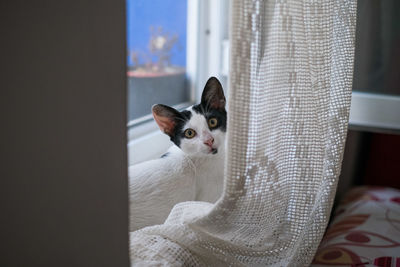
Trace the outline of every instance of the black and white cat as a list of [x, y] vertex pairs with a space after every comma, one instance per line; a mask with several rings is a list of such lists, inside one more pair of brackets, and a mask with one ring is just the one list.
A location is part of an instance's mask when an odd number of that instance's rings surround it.
[[152, 107], [153, 116], [161, 131], [167, 134], [174, 144], [162, 158], [134, 165], [129, 168], [130, 222], [130, 232], [149, 225], [162, 224], [175, 204], [185, 201], [201, 201], [214, 202], [219, 199], [223, 188], [225, 141], [227, 114], [225, 108], [226, 101], [221, 84], [215, 77], [211, 77], [207, 82], [203, 91], [200, 104], [192, 106], [181, 112], [167, 106], [159, 104]]

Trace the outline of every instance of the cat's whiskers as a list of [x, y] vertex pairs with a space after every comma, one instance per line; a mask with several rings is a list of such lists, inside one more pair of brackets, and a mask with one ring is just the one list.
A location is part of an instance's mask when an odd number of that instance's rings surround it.
[[209, 113], [210, 107], [209, 103], [206, 103], [205, 107], [202, 105], [200, 106], [201, 110], [204, 115]]
[[186, 119], [179, 117], [174, 117], [174, 119], [182, 122], [186, 122]]
[[207, 102], [206, 107], [206, 112], [209, 113], [210, 111], [210, 104], [211, 103]]

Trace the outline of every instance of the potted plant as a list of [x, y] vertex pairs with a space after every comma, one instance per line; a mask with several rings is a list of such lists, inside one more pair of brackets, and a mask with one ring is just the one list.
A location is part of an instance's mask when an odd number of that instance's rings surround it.
[[129, 51], [130, 56], [133, 64], [128, 70], [128, 120], [130, 121], [144, 116], [150, 114], [150, 109], [153, 104], [162, 103], [162, 104], [173, 105], [188, 101], [189, 95], [186, 85], [187, 85], [186, 79], [185, 68], [171, 64], [172, 51], [178, 42], [178, 36], [170, 34], [164, 31], [162, 27], [151, 27], [147, 52], [133, 50]]

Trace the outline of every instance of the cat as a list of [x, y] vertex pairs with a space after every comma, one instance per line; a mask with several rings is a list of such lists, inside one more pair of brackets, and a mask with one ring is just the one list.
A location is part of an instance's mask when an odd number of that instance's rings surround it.
[[169, 106], [158, 104], [152, 107], [153, 116], [161, 131], [168, 135], [174, 144], [161, 158], [137, 164], [129, 167], [130, 226], [130, 232], [151, 225], [162, 224], [175, 204], [185, 201], [204, 201], [213, 203], [217, 201], [222, 194], [224, 171], [225, 141], [227, 118], [225, 107], [226, 101], [221, 83], [214, 76], [207, 81], [203, 91], [200, 104], [192, 106], [185, 110], [180, 112]]

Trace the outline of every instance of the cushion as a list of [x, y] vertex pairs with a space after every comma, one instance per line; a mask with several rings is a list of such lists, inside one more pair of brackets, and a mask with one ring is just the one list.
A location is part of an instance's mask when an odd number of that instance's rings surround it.
[[364, 186], [352, 189], [344, 198], [335, 213], [332, 221], [325, 234], [314, 259], [312, 266], [390, 266], [400, 267], [400, 191], [396, 189], [383, 187], [370, 187]]

